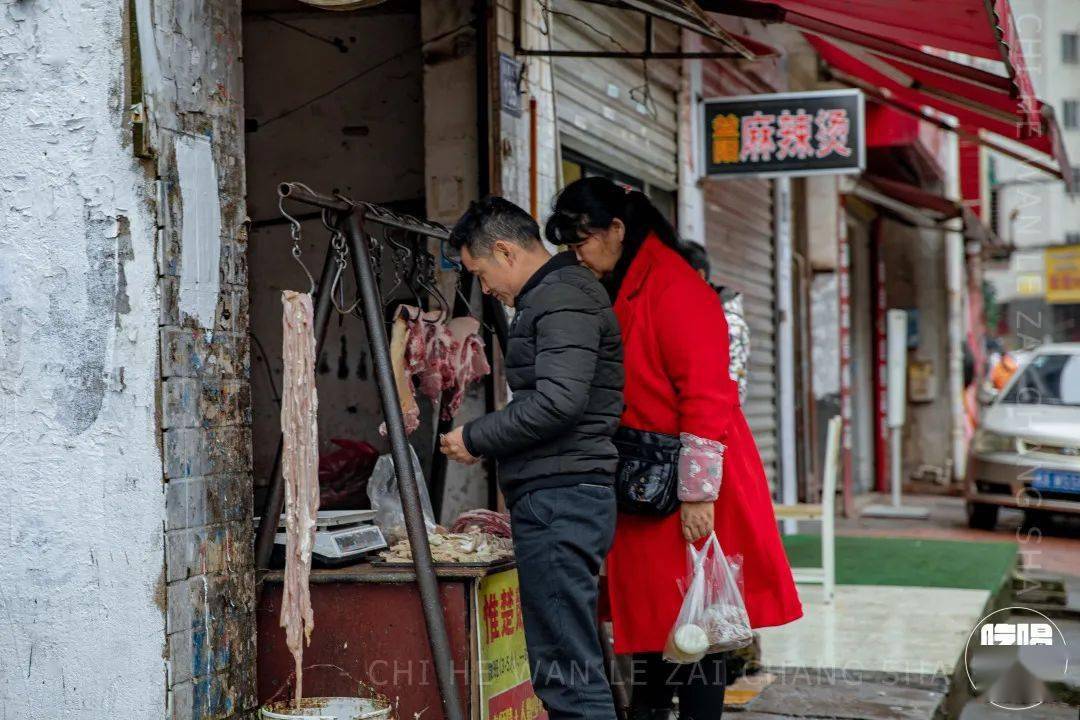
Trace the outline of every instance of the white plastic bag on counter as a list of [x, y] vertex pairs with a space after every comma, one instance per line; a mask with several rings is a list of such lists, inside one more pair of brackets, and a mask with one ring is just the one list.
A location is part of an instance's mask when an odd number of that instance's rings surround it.
[[[391, 454], [385, 454], [378, 458], [367, 485], [367, 492], [371, 505], [371, 509], [375, 511], [375, 523], [381, 530], [389, 546], [407, 537], [403, 511], [394, 463]], [[425, 480], [417, 455], [410, 444], [409, 451], [419, 491], [422, 509], [428, 534], [437, 530]]]
[[697, 662], [708, 654], [727, 651], [747, 646], [752, 642], [752, 632], [736, 577], [724, 555], [716, 536], [712, 532], [700, 551], [688, 543], [689, 569], [683, 603], [676, 621], [669, 634], [663, 655], [665, 660], [676, 663], [685, 664]]

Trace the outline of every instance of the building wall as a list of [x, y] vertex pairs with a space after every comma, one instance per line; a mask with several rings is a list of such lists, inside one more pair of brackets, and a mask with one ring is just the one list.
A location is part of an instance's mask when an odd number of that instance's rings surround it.
[[[424, 186], [427, 217], [451, 226], [481, 194], [480, 158], [481, 154], [477, 94], [477, 61], [484, 56], [485, 41], [476, 34], [475, 4], [470, 0], [442, 0], [421, 2], [421, 36], [427, 39], [423, 55]], [[468, 466], [447, 462], [441, 519], [450, 523], [463, 510], [488, 506], [488, 482], [485, 463]], [[459, 425], [485, 412], [484, 382], [471, 387], [455, 421]], [[440, 286], [452, 304], [456, 273], [441, 273]], [[476, 314], [481, 312], [480, 293], [477, 287], [471, 307]]]
[[132, 47], [138, 49], [141, 71], [132, 87], [133, 101], [145, 104], [144, 145], [136, 144], [135, 150], [151, 156], [147, 186], [157, 188], [152, 197], [158, 231], [160, 378], [159, 416], [165, 502], [164, 596], [166, 604], [168, 710], [156, 714], [179, 719], [229, 716], [254, 707], [254, 655], [251, 466], [248, 318], [240, 3], [230, 0], [137, 0]]
[[125, 87], [132, 77], [121, 50], [126, 41], [125, 1], [87, 0], [79, 3], [16, 2], [0, 5], [0, 206], [0, 502], [4, 546], [0, 554], [0, 638], [0, 716], [47, 720], [62, 717], [105, 718], [162, 718], [166, 705], [164, 535], [166, 505], [156, 424], [158, 315], [153, 172], [133, 156]]
[[[281, 390], [281, 292], [285, 289], [306, 290], [310, 281], [292, 257], [289, 226], [263, 224], [280, 218], [276, 186], [286, 180], [300, 181], [322, 192], [338, 191], [354, 199], [384, 204], [424, 215], [424, 141], [419, 14], [399, 12], [380, 14], [344, 14], [315, 11], [247, 15], [244, 19], [244, 82], [245, 86], [247, 207], [253, 222], [249, 251], [252, 332], [267, 355], [254, 345], [252, 383], [255, 484], [260, 488], [268, 483], [280, 429], [277, 395]], [[317, 367], [320, 447], [329, 452], [332, 437], [368, 441], [385, 453], [389, 445], [376, 431], [383, 419], [363, 320], [355, 316], [333, 317]], [[317, 279], [331, 237], [317, 217], [302, 223], [301, 259]], [[430, 456], [430, 432], [414, 436], [421, 459]], [[396, 282], [387, 251], [383, 286], [387, 291]], [[355, 297], [351, 266], [344, 279], [346, 304]], [[311, 37], [340, 39], [343, 49]], [[310, 208], [290, 203], [290, 211], [310, 214]], [[338, 90], [311, 100], [340, 84]], [[376, 72], [364, 71], [383, 62]]]
[[[522, 113], [519, 118], [500, 108], [498, 84], [492, 86], [492, 101], [497, 115], [500, 141], [496, 155], [496, 166], [498, 170], [499, 193], [528, 210], [532, 200], [530, 190], [530, 99], [535, 99], [537, 136], [536, 199], [538, 220], [544, 220], [550, 212], [552, 201], [561, 184], [560, 158], [556, 128], [552, 66], [551, 59], [542, 57], [520, 57], [525, 67], [520, 85]], [[553, 18], [542, 11], [546, 4], [537, 0], [520, 3], [523, 9], [521, 31], [522, 45], [532, 49], [551, 49], [551, 29], [554, 24]], [[495, 0], [494, 11], [496, 30], [494, 68], [498, 67], [497, 52], [514, 56], [514, 9], [518, 0]]]
[[907, 353], [909, 361], [929, 363], [933, 371], [933, 399], [928, 402], [909, 402], [904, 430], [903, 449], [903, 465], [905, 481], [925, 466], [946, 471], [951, 454], [951, 412], [949, 398], [949, 372], [946, 277], [944, 235], [939, 232], [920, 230], [886, 219], [883, 234], [887, 307], [916, 311], [918, 315], [918, 344]]

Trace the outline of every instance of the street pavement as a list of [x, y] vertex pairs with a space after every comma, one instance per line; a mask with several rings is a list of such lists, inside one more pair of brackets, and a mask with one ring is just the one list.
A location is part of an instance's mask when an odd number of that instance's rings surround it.
[[[724, 712], [737, 720], [1018, 720], [1077, 720], [1080, 716], [1080, 519], [1038, 519], [1039, 527], [1026, 526], [1021, 512], [1003, 511], [997, 530], [990, 532], [968, 529], [962, 499], [942, 496], [905, 497], [905, 503], [930, 508], [929, 520], [896, 520], [876, 518], [838, 518], [837, 535], [882, 536], [984, 542], [1015, 541], [1025, 569], [1002, 602], [1036, 608], [1052, 617], [1072, 650], [1072, 662], [1066, 675], [1050, 674], [1031, 660], [1031, 652], [1016, 652], [1015, 661], [1029, 673], [1047, 701], [1028, 711], [1003, 710], [990, 704], [986, 696], [971, 698], [965, 687], [952, 687], [955, 698], [948, 698], [946, 682], [906, 677], [831, 677], [810, 671], [775, 670], [741, 680], [729, 689], [729, 701]], [[808, 522], [799, 532], [815, 532], [817, 528]], [[880, 500], [871, 496], [862, 500], [860, 506]], [[946, 711], [952, 707], [960, 707], [959, 713]]]

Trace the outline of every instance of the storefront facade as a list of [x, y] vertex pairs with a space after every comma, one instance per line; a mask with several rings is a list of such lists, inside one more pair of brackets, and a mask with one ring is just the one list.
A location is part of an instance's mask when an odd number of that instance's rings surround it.
[[[5, 476], [16, 566], [0, 573], [0, 584], [18, 589], [10, 603], [15, 666], [34, 668], [26, 682], [0, 688], [0, 699], [60, 715], [90, 708], [115, 715], [191, 718], [246, 716], [279, 688], [257, 687], [255, 526], [273, 476], [280, 380], [280, 291], [310, 282], [292, 255], [293, 238], [279, 213], [276, 184], [287, 179], [449, 224], [484, 193], [502, 194], [543, 219], [558, 188], [578, 175], [603, 174], [648, 192], [685, 237], [709, 249], [715, 282], [741, 292], [752, 338], [746, 411], [777, 499], [817, 501], [819, 429], [834, 410], [847, 417], [848, 492], [881, 487], [873, 417], [880, 412], [880, 309], [897, 306], [918, 309], [918, 349], [926, 349], [938, 394], [908, 442], [923, 449], [945, 422], [955, 426], [957, 354], [952, 318], [963, 295], [935, 296], [956, 266], [938, 230], [910, 229], [835, 178], [702, 180], [698, 105], [703, 98], [816, 88], [816, 58], [801, 39], [750, 21], [724, 19], [728, 31], [754, 34], [806, 62], [678, 57], [703, 48], [695, 32], [591, 3], [555, 3], [503, 0], [477, 5], [471, 1], [395, 3], [341, 16], [288, 0], [205, 0], [198, 15], [170, 0], [86, 1], [77, 26], [58, 11], [33, 5], [11, 9], [21, 47], [62, 46], [71, 52], [36, 65], [28, 55], [0, 55], [0, 95], [14, 98], [16, 126], [3, 129], [23, 142], [0, 160], [0, 185], [15, 187], [14, 241], [25, 278], [1, 316], [3, 375], [15, 411], [0, 436], [37, 438], [8, 452], [9, 466], [31, 468], [27, 478]], [[384, 451], [371, 357], [359, 318], [335, 314], [319, 364], [321, 440], [363, 440]], [[445, 520], [463, 509], [496, 505], [489, 467], [439, 469], [432, 453], [421, 453]], [[324, 260], [329, 235], [315, 215], [302, 218], [296, 253], [314, 276]], [[496, 347], [493, 378], [466, 397], [462, 421], [506, 401]], [[658, 58], [570, 57], [555, 52], [618, 53], [639, 48], [648, 27]], [[414, 437], [416, 446], [432, 449], [436, 425], [432, 421]], [[911, 282], [881, 277], [878, 267], [893, 267], [893, 254]], [[69, 602], [37, 605], [35, 597], [57, 587]], [[438, 268], [445, 296], [455, 297], [456, 273]], [[46, 193], [27, 179], [42, 174], [40, 158], [49, 157]], [[92, 627], [110, 643], [70, 641]], [[93, 687], [77, 707], [63, 689]], [[956, 444], [939, 449], [943, 468], [956, 454]], [[465, 306], [481, 306], [475, 287]], [[47, 103], [23, 90], [39, 87]]]

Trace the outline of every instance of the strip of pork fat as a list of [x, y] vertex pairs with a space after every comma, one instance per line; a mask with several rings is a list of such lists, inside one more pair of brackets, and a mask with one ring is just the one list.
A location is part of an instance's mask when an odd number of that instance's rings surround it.
[[[410, 340], [409, 322], [398, 312], [392, 327], [390, 349], [393, 372], [400, 405], [404, 418], [406, 433], [412, 433], [419, 425], [419, 419], [420, 411], [414, 395], [411, 379], [411, 373], [407, 365], [406, 358], [408, 345]], [[380, 434], [386, 435], [385, 422], [380, 427]]]
[[283, 437], [282, 473], [285, 485], [286, 563], [280, 623], [286, 632], [286, 643], [294, 659], [296, 679], [295, 701], [298, 705], [302, 695], [302, 660], [305, 643], [309, 643], [314, 622], [308, 585], [319, 501], [317, 407], [312, 299], [311, 294], [283, 291], [283, 367], [284, 371], [281, 422]]

